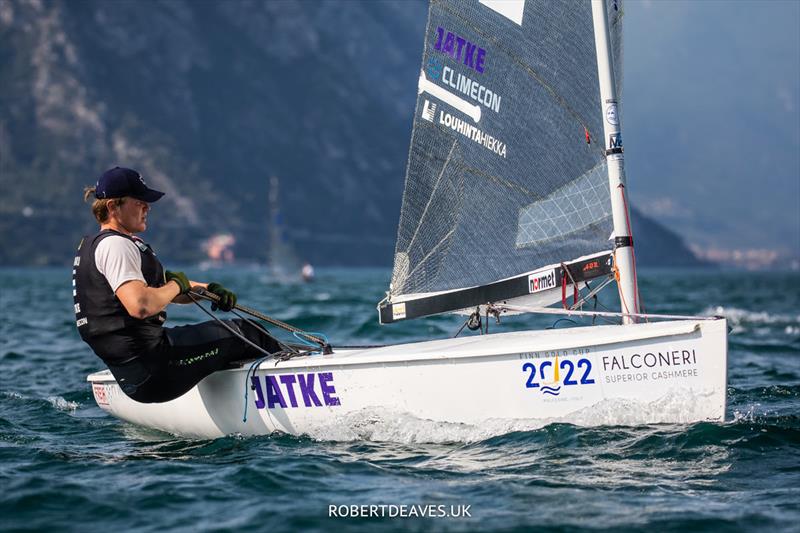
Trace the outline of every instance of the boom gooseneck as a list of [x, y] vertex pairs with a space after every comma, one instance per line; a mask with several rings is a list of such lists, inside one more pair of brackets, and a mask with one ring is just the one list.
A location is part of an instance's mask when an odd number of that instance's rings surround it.
[[[630, 225], [630, 216], [626, 199], [623, 146], [612, 55], [609, 44], [610, 40], [606, 7], [604, 0], [592, 0], [592, 12], [598, 70], [601, 108], [603, 115], [604, 135], [615, 241], [614, 260], [619, 275], [617, 280], [621, 303], [622, 312], [626, 314], [640, 314], [638, 289], [636, 277], [634, 251]], [[624, 323], [631, 323], [636, 319], [625, 316]]]

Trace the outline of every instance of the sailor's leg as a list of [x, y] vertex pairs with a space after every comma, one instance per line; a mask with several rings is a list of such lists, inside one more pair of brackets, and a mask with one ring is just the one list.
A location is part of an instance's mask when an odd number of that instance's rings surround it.
[[[231, 362], [264, 357], [263, 353], [242, 340], [216, 321], [210, 321], [199, 324], [165, 329], [165, 342], [148, 358], [154, 369], [154, 376], [144, 391], [139, 394], [138, 401], [161, 402], [173, 399], [185, 393], [205, 377], [214, 372], [226, 368]], [[280, 350], [276, 340], [266, 333], [244, 321], [236, 319], [223, 321], [230, 327], [243, 336], [270, 353]]]
[[166, 351], [168, 359], [174, 364], [185, 365], [185, 362], [179, 362], [189, 357], [189, 352], [198, 352], [197, 348], [210, 347], [217, 347], [221, 349], [219, 356], [228, 362], [246, 359], [260, 358], [265, 354], [242, 340], [235, 334], [229, 330], [229, 328], [269, 353], [273, 353], [281, 349], [275, 339], [264, 330], [246, 321], [238, 319], [232, 320], [223, 320], [224, 326], [216, 321], [210, 321], [198, 324], [171, 328], [165, 328], [165, 335], [170, 349]]

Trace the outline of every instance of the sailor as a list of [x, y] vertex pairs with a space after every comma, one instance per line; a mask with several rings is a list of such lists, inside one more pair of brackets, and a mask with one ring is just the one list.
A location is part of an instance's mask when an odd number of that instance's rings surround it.
[[264, 355], [225, 327], [226, 325], [240, 335], [271, 353], [279, 350], [278, 342], [265, 331], [247, 321], [239, 320], [211, 321], [188, 326], [165, 328], [166, 308], [170, 303], [191, 303], [188, 293], [192, 287], [199, 286], [220, 297], [218, 308], [229, 312], [236, 303], [236, 295], [218, 283], [201, 283], [189, 280], [183, 272], [165, 272], [153, 249], [136, 235], [146, 229], [150, 205], [165, 194], [149, 188], [136, 170], [116, 167], [102, 173], [95, 187], [85, 188], [84, 200], [94, 197], [92, 212], [100, 225], [99, 232], [82, 240], [75, 258], [73, 274], [73, 294], [78, 330], [82, 338], [104, 362], [113, 374], [124, 393], [134, 400], [145, 403], [165, 402], [183, 395], [203, 378], [235, 361], [257, 358]]

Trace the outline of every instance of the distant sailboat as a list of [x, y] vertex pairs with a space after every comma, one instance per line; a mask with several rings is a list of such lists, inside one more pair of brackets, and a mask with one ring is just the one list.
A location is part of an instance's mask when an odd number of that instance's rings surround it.
[[315, 276], [315, 271], [313, 266], [309, 263], [304, 263], [301, 272], [301, 276], [304, 282], [310, 282], [314, 280]]
[[279, 194], [280, 182], [278, 177], [273, 175], [270, 179], [269, 190], [269, 241], [268, 262], [269, 280], [281, 283], [294, 283], [302, 281], [312, 281], [314, 274], [313, 267], [308, 263], [302, 263], [288, 238], [286, 225], [281, 212]]
[[[128, 421], [184, 435], [214, 437], [228, 434], [309, 433], [346, 423], [363, 423], [363, 412], [383, 412], [391, 421], [401, 414], [438, 422], [512, 428], [527, 424], [567, 421], [583, 424], [683, 423], [725, 419], [727, 336], [724, 318], [644, 315], [640, 309], [624, 173], [619, 94], [612, 61], [621, 57], [622, 0], [556, 2], [552, 0], [431, 0], [392, 279], [387, 296], [378, 306], [380, 321], [385, 324], [438, 313], [459, 312], [472, 316], [468, 324], [479, 330], [483, 321], [513, 313], [531, 312], [618, 320], [619, 324], [488, 334], [488, 325], [481, 335], [381, 347], [337, 348], [323, 355], [274, 360], [211, 375], [184, 396], [164, 404], [137, 404], [124, 395], [107, 371], [89, 377], [99, 406]], [[603, 287], [617, 285], [621, 313], [581, 310]], [[242, 421], [242, 385], [251, 386], [250, 417]], [[562, 309], [541, 307], [559, 302]]]

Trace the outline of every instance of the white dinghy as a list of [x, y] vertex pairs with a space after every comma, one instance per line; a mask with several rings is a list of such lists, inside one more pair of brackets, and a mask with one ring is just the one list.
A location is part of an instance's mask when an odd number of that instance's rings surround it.
[[[585, 425], [610, 424], [684, 423], [725, 419], [727, 334], [723, 318], [661, 316], [641, 314], [624, 179], [620, 108], [612, 58], [621, 57], [621, 0], [554, 3], [549, 0], [431, 0], [392, 281], [387, 297], [377, 306], [382, 324], [453, 311], [470, 315], [470, 329], [481, 329], [481, 335], [379, 347], [332, 349], [325, 354], [273, 357], [211, 375], [180, 398], [161, 404], [140, 404], [125, 396], [108, 370], [88, 376], [98, 406], [123, 420], [181, 435], [208, 438], [231, 434], [256, 435], [274, 432], [317, 435], [325, 428], [361, 424], [367, 413], [485, 427], [525, 428], [559, 420]], [[488, 334], [488, 319], [525, 311], [617, 319], [620, 324]], [[617, 283], [621, 313], [582, 310], [604, 286]], [[544, 307], [560, 302], [561, 309]]]

